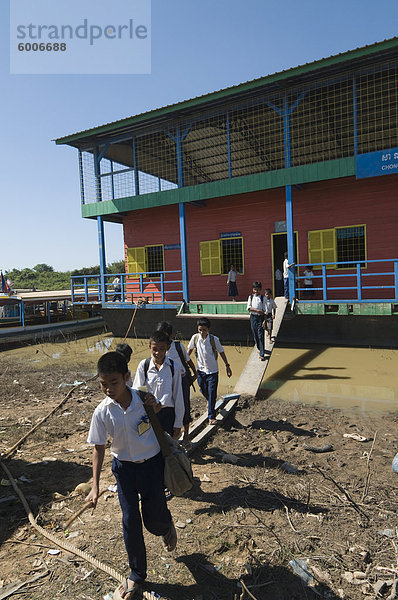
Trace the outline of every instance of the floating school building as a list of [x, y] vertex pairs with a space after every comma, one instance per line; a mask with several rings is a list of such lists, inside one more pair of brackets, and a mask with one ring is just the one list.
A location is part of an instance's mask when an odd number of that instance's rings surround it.
[[[331, 308], [340, 313], [371, 311], [393, 313], [398, 307], [398, 208], [397, 195], [398, 173], [398, 37], [250, 81], [236, 86], [57, 139], [55, 143], [71, 145], [78, 150], [83, 218], [97, 219], [101, 273], [97, 276], [104, 308], [111, 305], [113, 275], [107, 275], [103, 221], [123, 223], [126, 269], [121, 275], [121, 301], [111, 306], [129, 309], [143, 295], [149, 302], [148, 307], [180, 307], [183, 298], [192, 312], [216, 312], [215, 304], [227, 300], [226, 275], [232, 262], [238, 271], [238, 286], [241, 298], [247, 297], [253, 280], [261, 280], [264, 287], [275, 287], [275, 269], [281, 268], [285, 250], [296, 267], [290, 269], [290, 301], [295, 297], [302, 312], [323, 313]], [[314, 296], [304, 296], [303, 271], [308, 264], [314, 266]], [[232, 310], [244, 312], [245, 308], [239, 305]], [[76, 285], [94, 283], [88, 279]]]

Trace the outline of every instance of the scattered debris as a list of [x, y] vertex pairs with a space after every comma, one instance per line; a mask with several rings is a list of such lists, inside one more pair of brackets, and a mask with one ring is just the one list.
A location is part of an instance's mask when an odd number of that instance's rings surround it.
[[312, 573], [308, 569], [306, 560], [298, 559], [294, 559], [289, 561], [289, 565], [292, 569], [300, 578], [306, 585], [311, 586], [315, 585], [315, 580]]
[[334, 450], [333, 446], [331, 444], [327, 444], [323, 446], [319, 447], [309, 445], [306, 443], [304, 443], [303, 446], [304, 449], [315, 453], [321, 453], [330, 452]]
[[358, 433], [354, 433], [350, 434], [346, 433], [342, 435], [344, 436], [342, 437], [348, 438], [361, 442], [365, 442], [370, 441], [370, 439]]

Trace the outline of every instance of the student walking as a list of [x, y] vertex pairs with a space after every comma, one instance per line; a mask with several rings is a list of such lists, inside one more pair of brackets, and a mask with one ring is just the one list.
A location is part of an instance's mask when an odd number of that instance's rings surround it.
[[219, 375], [218, 366], [218, 355], [219, 353], [226, 366], [226, 373], [228, 377], [232, 377], [232, 372], [222, 345], [218, 337], [210, 334], [211, 322], [205, 317], [197, 319], [197, 327], [198, 333], [193, 335], [188, 345], [188, 354], [190, 355], [195, 350], [197, 358], [197, 370], [198, 382], [201, 392], [208, 402], [208, 415], [209, 423], [213, 425], [216, 421], [215, 407], [217, 396], [217, 391]]
[[189, 425], [192, 420], [190, 406], [190, 388], [192, 384], [197, 378], [197, 373], [196, 368], [185, 347], [181, 342], [172, 339], [173, 328], [170, 322], [164, 321], [157, 324], [157, 331], [164, 331], [169, 337], [171, 344], [166, 356], [174, 362], [178, 367], [181, 373], [182, 388], [185, 412], [184, 410], [183, 425], [184, 433], [182, 443], [186, 449], [189, 449], [192, 445], [189, 439]]
[[162, 406], [158, 416], [163, 429], [173, 437], [178, 439], [182, 427], [185, 410], [183, 396], [181, 378], [181, 372], [177, 365], [171, 359], [165, 356], [171, 345], [169, 337], [164, 331], [155, 331], [150, 337], [149, 345], [152, 357], [141, 361], [138, 366], [132, 388], [137, 389], [142, 386], [146, 385], [149, 393], [153, 394], [157, 401]]
[[273, 298], [271, 289], [267, 288], [265, 289], [264, 308], [264, 328], [270, 341], [272, 340], [273, 321], [274, 321], [276, 314], [277, 306]]
[[260, 360], [265, 360], [264, 351], [264, 330], [263, 326], [264, 318], [264, 297], [261, 293], [262, 283], [255, 280], [252, 285], [252, 294], [248, 297], [247, 308], [250, 314], [250, 323], [255, 343], [259, 353]]
[[[100, 476], [108, 437], [113, 438], [110, 449], [113, 456], [112, 471], [116, 479], [119, 500], [123, 516], [123, 533], [130, 569], [130, 574], [114, 593], [114, 598], [123, 598], [129, 600], [141, 599], [141, 587], [147, 576], [146, 552], [143, 534], [142, 521], [149, 532], [157, 536], [162, 536], [165, 547], [169, 552], [175, 549], [177, 542], [177, 534], [165, 499], [163, 482], [164, 465], [158, 442], [139, 394], [127, 386], [128, 368], [126, 360], [120, 352], [108, 352], [99, 359], [97, 368], [101, 389], [107, 397], [97, 406], [93, 414], [87, 441], [94, 446], [92, 463], [93, 473], [93, 481], [92, 488], [86, 499], [95, 508], [98, 500]], [[156, 413], [160, 408], [154, 397], [148, 394], [145, 399], [145, 405], [152, 406]], [[141, 501], [141, 513], [139, 506], [139, 496]]]

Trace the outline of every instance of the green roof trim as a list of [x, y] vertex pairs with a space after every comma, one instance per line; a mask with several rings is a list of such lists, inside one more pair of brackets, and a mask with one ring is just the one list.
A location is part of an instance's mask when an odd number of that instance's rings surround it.
[[355, 157], [346, 158], [277, 170], [253, 175], [245, 176], [192, 186], [157, 192], [107, 201], [82, 205], [82, 216], [86, 218], [94, 218], [101, 215], [106, 219], [106, 215], [113, 215], [125, 212], [187, 202], [191, 202], [275, 188], [351, 176], [355, 175]]
[[341, 63], [365, 57], [372, 54], [393, 49], [398, 47], [398, 36], [390, 39], [334, 55], [269, 75], [214, 92], [209, 93], [195, 98], [133, 116], [56, 139], [56, 145], [72, 143], [70, 142], [82, 141], [87, 137], [99, 134], [103, 134], [121, 128], [136, 124], [141, 124], [156, 118], [168, 116], [174, 112], [203, 106], [210, 102], [224, 99], [237, 94], [255, 90], [265, 85], [312, 72], [321, 69], [337, 65]]

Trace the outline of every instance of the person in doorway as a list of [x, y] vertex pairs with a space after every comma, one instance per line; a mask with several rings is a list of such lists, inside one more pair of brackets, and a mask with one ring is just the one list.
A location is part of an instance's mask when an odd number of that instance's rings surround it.
[[303, 273], [304, 277], [304, 297], [311, 298], [314, 294], [313, 285], [313, 281], [314, 275], [312, 266], [307, 266]]
[[226, 366], [226, 373], [228, 377], [232, 377], [232, 372], [222, 345], [218, 337], [210, 334], [210, 330], [211, 324], [209, 319], [203, 317], [197, 320], [197, 327], [198, 333], [193, 335], [188, 345], [188, 354], [190, 355], [195, 349], [197, 360], [197, 368], [198, 382], [201, 392], [208, 402], [208, 414], [209, 424], [213, 425], [216, 424], [215, 404], [216, 404], [219, 373], [218, 368], [218, 355], [219, 353]]
[[288, 259], [288, 254], [286, 251], [284, 255], [283, 269], [284, 291], [284, 295], [287, 300], [289, 300], [289, 269], [296, 264], [293, 262], [289, 264]]
[[184, 406], [185, 410], [183, 420], [183, 425], [184, 433], [182, 443], [186, 450], [190, 449], [192, 445], [189, 439], [189, 425], [192, 420], [190, 406], [190, 387], [197, 378], [197, 373], [196, 368], [185, 347], [181, 342], [172, 339], [173, 328], [170, 322], [164, 321], [157, 324], [157, 331], [163, 331], [169, 336], [171, 343], [170, 347], [166, 354], [167, 358], [171, 359], [180, 371], [182, 380], [182, 389], [184, 401]]
[[232, 264], [231, 263], [227, 278], [228, 292], [228, 297], [232, 297], [233, 302], [237, 299], [238, 294], [237, 283], [236, 284], [237, 276], [237, 272], [234, 265]]
[[254, 281], [252, 285], [252, 294], [248, 297], [247, 308], [250, 314], [250, 324], [256, 346], [259, 353], [260, 360], [265, 361], [264, 350], [264, 330], [263, 326], [264, 318], [264, 297], [261, 293], [262, 285], [260, 281]]
[[121, 281], [120, 279], [117, 275], [112, 282], [112, 284], [114, 288], [114, 294], [112, 300], [112, 302], [119, 301], [121, 301]]
[[[165, 549], [170, 552], [176, 548], [177, 536], [171, 515], [168, 509], [163, 489], [164, 463], [158, 442], [139, 394], [125, 385], [129, 374], [126, 360], [120, 352], [109, 352], [100, 357], [97, 368], [101, 389], [107, 397], [97, 406], [93, 414], [87, 441], [94, 446], [92, 463], [93, 473], [92, 488], [86, 499], [95, 509], [99, 496], [99, 484], [108, 436], [113, 439], [110, 449], [113, 456], [112, 471], [116, 479], [119, 499], [123, 517], [123, 533], [130, 569], [130, 576], [115, 590], [114, 598], [134, 600], [142, 597], [141, 588], [147, 574], [146, 548], [143, 535], [142, 520], [148, 531], [157, 536], [162, 536]], [[144, 402], [157, 411], [161, 408], [153, 396], [148, 394]]]
[[273, 322], [275, 318], [276, 314], [277, 306], [273, 298], [271, 289], [267, 288], [265, 289], [264, 308], [264, 318], [263, 325], [268, 337], [271, 342], [272, 340]]
[[275, 279], [275, 296], [277, 297], [282, 296], [284, 295], [283, 276], [282, 272], [278, 266], [275, 271], [274, 277]]

